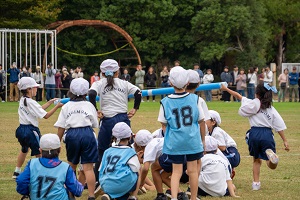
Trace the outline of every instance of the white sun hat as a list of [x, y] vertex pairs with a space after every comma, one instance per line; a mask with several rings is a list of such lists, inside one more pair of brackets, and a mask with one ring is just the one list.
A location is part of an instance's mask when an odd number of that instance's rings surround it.
[[132, 135], [132, 131], [130, 127], [125, 123], [124, 122], [120, 122], [116, 124], [115, 125], [112, 130], [112, 135], [118, 139], [123, 139], [128, 138]]
[[208, 113], [209, 111], [209, 117], [214, 120], [217, 124], [219, 126], [221, 123], [221, 118], [218, 112], [213, 110], [209, 110]]
[[25, 90], [29, 88], [38, 87], [41, 85], [39, 84], [37, 84], [35, 80], [33, 78], [29, 77], [22, 77], [19, 81], [17, 85], [20, 90]]
[[114, 72], [118, 71], [120, 67], [119, 66], [118, 62], [115, 60], [111, 59], [107, 59], [103, 61], [100, 66], [100, 69], [102, 73], [111, 72], [113, 73]]
[[136, 134], [134, 139], [135, 143], [139, 146], [147, 146], [152, 139], [153, 139], [153, 135], [147, 130], [139, 130]]
[[75, 95], [79, 96], [82, 95], [86, 95], [88, 93], [89, 87], [89, 82], [86, 80], [82, 78], [76, 78], [72, 80], [70, 86], [70, 92], [71, 92]]
[[60, 148], [61, 146], [60, 140], [57, 134], [49, 133], [44, 135], [43, 135], [40, 140], [40, 148], [45, 151], [47, 151]]
[[188, 75], [187, 70], [186, 70], [180, 66], [175, 66], [177, 67], [173, 67], [170, 72], [169, 80], [172, 84], [174, 86], [178, 88], [179, 89], [183, 89], [186, 84], [187, 86], [188, 80]]
[[200, 78], [198, 72], [194, 70], [190, 69], [188, 71], [187, 69], [188, 75], [188, 79], [189, 77], [188, 82], [191, 83], [200, 83]]

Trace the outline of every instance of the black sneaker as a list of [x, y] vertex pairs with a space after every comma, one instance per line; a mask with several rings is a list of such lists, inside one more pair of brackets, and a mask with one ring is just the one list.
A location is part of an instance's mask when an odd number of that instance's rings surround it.
[[189, 200], [189, 199], [188, 195], [184, 192], [179, 192], [177, 196], [177, 199], [180, 200]]
[[12, 178], [14, 179], [18, 178], [16, 177], [19, 176], [20, 172], [14, 172]]
[[104, 194], [103, 190], [102, 190], [100, 185], [99, 182], [96, 182], [95, 187], [95, 189], [94, 194], [96, 199], [98, 196], [99, 196]]
[[28, 200], [26, 199], [30, 200], [30, 196], [28, 195], [23, 195], [21, 199], [22, 200]]
[[88, 200], [95, 200], [95, 197], [88, 197]]
[[157, 195], [157, 198], [156, 196], [155, 200], [167, 200], [167, 196], [163, 194], [164, 195]]
[[170, 188], [166, 190], [165, 195], [167, 198], [168, 199], [172, 199], [171, 193], [171, 189]]

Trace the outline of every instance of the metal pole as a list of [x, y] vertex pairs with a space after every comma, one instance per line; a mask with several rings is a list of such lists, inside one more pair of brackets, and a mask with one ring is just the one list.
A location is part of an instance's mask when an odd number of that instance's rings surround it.
[[0, 35], [0, 61], [2, 64], [2, 47], [3, 49], [2, 40], [2, 36], [3, 32], [1, 30]]
[[45, 57], [45, 65], [46, 67], [48, 63], [47, 58], [48, 57], [47, 54], [47, 33], [45, 33], [45, 55], [44, 53]]
[[54, 45], [55, 51], [55, 64], [57, 67], [57, 47], [56, 49], [57, 45], [57, 41], [56, 30], [54, 30], [55, 35], [54, 33], [55, 39], [55, 47]]
[[10, 31], [10, 59], [9, 63], [13, 62], [12, 61], [12, 46], [11, 48], [12, 45], [12, 40], [11, 39], [12, 35]]
[[[54, 62], [54, 36], [52, 31], [51, 36], [51, 63], [54, 64], [56, 64]], [[57, 66], [55, 65], [55, 69], [57, 69]]]
[[35, 33], [35, 65], [37, 66], [38, 65], [37, 56], [38, 52], [37, 43], [37, 33]]
[[32, 70], [32, 39], [31, 34], [33, 33], [28, 33], [30, 34], [29, 37], [30, 38], [29, 41], [30, 53], [29, 58], [30, 56], [30, 67]]
[[4, 54], [5, 58], [4, 56], [5, 62], [2, 64], [6, 64], [4, 65], [7, 66], [7, 58], [8, 54], [6, 53], [8, 53], [7, 48], [7, 32], [5, 32], [5, 45], [4, 43], [5, 47], [5, 56]]
[[29, 66], [28, 65], [27, 63], [28, 57], [28, 55], [27, 52], [28, 54], [27, 49], [27, 44], [28, 46], [27, 41], [27, 36], [28, 38], [27, 33], [26, 31], [25, 36], [25, 67]]
[[[20, 31], [20, 42], [19, 40], [20, 44], [20, 46], [19, 44], [20, 48], [19, 52], [20, 52], [19, 56], [20, 56], [19, 60], [20, 64], [20, 69], [22, 65], [22, 42], [21, 38], [22, 36]], [[17, 62], [17, 61], [16, 60], [16, 62]]]
[[[18, 47], [17, 43], [18, 45], [18, 41], [17, 32], [15, 32], [15, 62], [17, 62], [17, 56], [18, 48], [16, 47]], [[11, 62], [10, 64], [12, 64]]]
[[41, 69], [43, 69], [41, 61], [41, 33], [39, 33], [39, 64], [41, 67]]

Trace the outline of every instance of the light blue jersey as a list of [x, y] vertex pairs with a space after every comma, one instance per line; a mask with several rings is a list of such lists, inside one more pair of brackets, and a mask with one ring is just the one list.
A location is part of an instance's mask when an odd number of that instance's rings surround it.
[[200, 130], [198, 122], [199, 115], [198, 104], [198, 96], [194, 94], [189, 94], [179, 98], [173, 98], [167, 97], [160, 101], [163, 107], [165, 118], [167, 121], [164, 146], [163, 147], [163, 153], [171, 155], [183, 155], [199, 153], [203, 151], [203, 146], [201, 140]]
[[132, 157], [136, 155], [136, 152], [131, 148], [125, 148], [111, 147], [104, 152], [100, 169], [99, 178], [100, 184], [105, 193], [109, 194], [113, 198], [117, 198], [122, 196], [129, 192], [133, 187], [136, 183], [138, 178], [137, 173], [133, 172], [130, 167], [127, 163]]
[[67, 173], [69, 166], [69, 164], [62, 162], [54, 168], [48, 168], [43, 166], [40, 162], [39, 158], [31, 159], [30, 166], [30, 196], [31, 200], [53, 200], [51, 199], [69, 200], [66, 188], [64, 186], [66, 179]]

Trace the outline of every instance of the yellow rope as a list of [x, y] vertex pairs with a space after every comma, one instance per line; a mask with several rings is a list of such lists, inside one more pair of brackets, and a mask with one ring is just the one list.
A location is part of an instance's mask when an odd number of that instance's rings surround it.
[[66, 53], [77, 56], [93, 57], [98, 57], [114, 53], [124, 48], [130, 44], [128, 43], [119, 48], [112, 51], [100, 54], [93, 54], [89, 55], [81, 54], [76, 53], [61, 49], [58, 47], [56, 47], [57, 49], [65, 53]]

